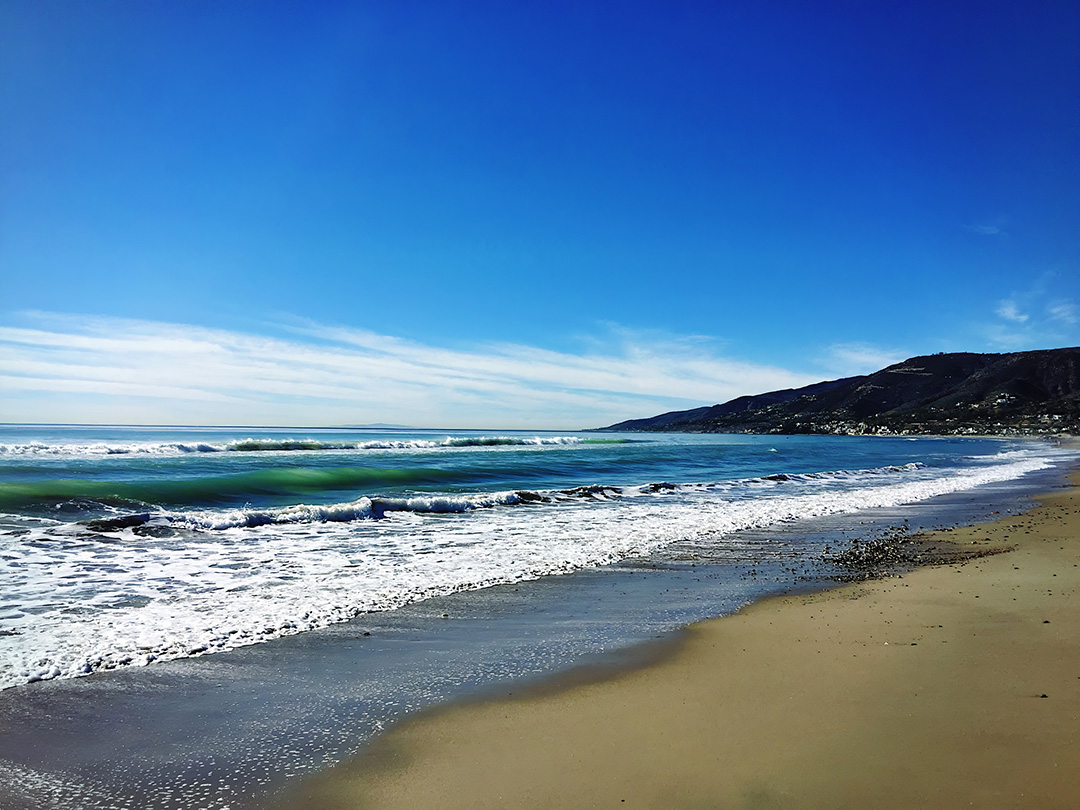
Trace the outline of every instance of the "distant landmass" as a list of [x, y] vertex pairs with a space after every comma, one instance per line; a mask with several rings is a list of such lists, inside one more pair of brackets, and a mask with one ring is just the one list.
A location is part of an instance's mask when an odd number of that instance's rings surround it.
[[752, 396], [743, 396], [722, 404], [620, 422], [601, 430], [776, 434], [915, 435], [927, 434], [966, 435], [972, 434], [1025, 435], [1080, 433], [1080, 347], [998, 354], [946, 353], [915, 357], [873, 373]]
[[373, 423], [369, 424], [347, 425], [341, 427], [341, 429], [371, 429], [394, 430], [415, 430], [415, 428], [405, 425], [382, 423]]

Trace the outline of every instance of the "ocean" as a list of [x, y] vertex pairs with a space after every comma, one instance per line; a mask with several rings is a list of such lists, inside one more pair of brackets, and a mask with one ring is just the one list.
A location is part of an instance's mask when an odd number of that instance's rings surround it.
[[821, 587], [834, 572], [824, 552], [886, 527], [946, 525], [1023, 507], [1026, 498], [1053, 485], [1079, 455], [1044, 439], [825, 437], [379, 429], [126, 427], [0, 425], [0, 711], [0, 768], [10, 806], [113, 807], [254, 807], [288, 778], [345, 758], [387, 722], [433, 702], [568, 668], [785, 589]]

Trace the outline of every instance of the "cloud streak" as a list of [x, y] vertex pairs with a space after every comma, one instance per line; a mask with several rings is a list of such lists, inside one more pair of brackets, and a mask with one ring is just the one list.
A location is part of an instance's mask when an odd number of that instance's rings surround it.
[[1020, 310], [1016, 302], [1012, 300], [1003, 300], [999, 305], [996, 311], [997, 315], [1005, 320], [1017, 323], [1024, 323], [1029, 320], [1029, 316]]
[[450, 349], [363, 330], [306, 322], [273, 336], [179, 324], [87, 316], [73, 317], [34, 312], [25, 316], [30, 326], [0, 326], [0, 384], [5, 392], [0, 420], [123, 423], [331, 425], [388, 422], [434, 427], [555, 428], [588, 427], [668, 410], [724, 401], [740, 395], [808, 384], [816, 377], [725, 358], [700, 339], [616, 330], [580, 355], [508, 342]]
[[968, 230], [983, 236], [998, 237], [1004, 237], [1008, 235], [1005, 229], [1009, 219], [1004, 215], [1000, 215], [992, 221], [975, 223], [963, 226]]
[[1047, 306], [1047, 315], [1051, 320], [1056, 321], [1072, 326], [1080, 325], [1080, 316], [1074, 303], [1066, 300], [1058, 300]]
[[1080, 338], [1077, 328], [1080, 324], [1080, 313], [1074, 300], [1060, 294], [1072, 287], [1058, 272], [1047, 272], [1038, 277], [1028, 290], [1016, 291], [999, 302], [994, 312], [997, 317], [986, 325], [984, 330], [993, 347], [998, 350], [1009, 351], [1076, 345]]
[[833, 344], [819, 361], [823, 367], [842, 377], [859, 375], [871, 373], [904, 360], [913, 353], [859, 342]]

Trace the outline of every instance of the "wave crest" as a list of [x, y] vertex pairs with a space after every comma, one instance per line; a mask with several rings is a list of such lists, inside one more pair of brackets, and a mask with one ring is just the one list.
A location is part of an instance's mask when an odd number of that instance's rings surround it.
[[193, 443], [168, 442], [160, 443], [151, 442], [116, 444], [101, 443], [83, 444], [52, 444], [37, 442], [18, 444], [0, 444], [0, 456], [86, 456], [133, 455], [178, 455], [198, 453], [241, 452], [266, 452], [358, 450], [420, 450], [446, 448], [479, 448], [509, 446], [549, 446], [572, 445], [595, 442], [572, 436], [449, 436], [441, 440], [415, 439], [385, 439], [365, 441], [324, 441], [313, 439], [250, 438], [222, 443], [197, 442]]
[[88, 521], [83, 524], [98, 531], [118, 531], [147, 524], [164, 525], [195, 530], [219, 530], [270, 525], [380, 520], [390, 513], [451, 514], [504, 506], [608, 500], [655, 495], [664, 496], [676, 493], [696, 493], [730, 487], [807, 482], [845, 478], [857, 481], [867, 477], [916, 471], [926, 466], [919, 462], [903, 465], [861, 470], [797, 474], [778, 474], [757, 478], [676, 484], [665, 482], [653, 482], [629, 486], [593, 484], [555, 490], [521, 490], [451, 494], [414, 495], [396, 497], [369, 495], [348, 502], [324, 505], [299, 504], [290, 506], [217, 510], [144, 512]]

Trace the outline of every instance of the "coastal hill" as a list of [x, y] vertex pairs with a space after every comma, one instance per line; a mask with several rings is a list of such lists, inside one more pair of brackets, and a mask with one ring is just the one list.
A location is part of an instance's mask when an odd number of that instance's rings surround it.
[[867, 375], [822, 382], [805, 387], [740, 397], [722, 404], [620, 422], [602, 430], [784, 434], [1051, 434], [1080, 432], [1080, 347], [998, 354], [954, 353], [915, 357]]

